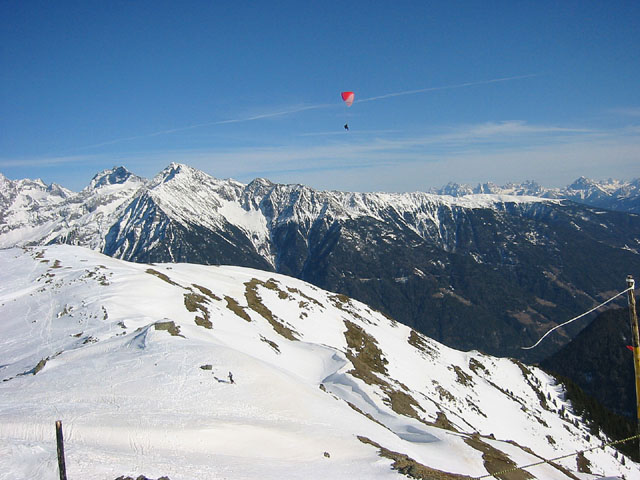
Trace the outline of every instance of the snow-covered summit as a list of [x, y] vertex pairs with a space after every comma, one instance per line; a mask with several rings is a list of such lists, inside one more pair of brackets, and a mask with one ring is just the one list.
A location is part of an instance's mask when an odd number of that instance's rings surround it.
[[123, 166], [119, 166], [108, 170], [105, 170], [95, 175], [91, 181], [88, 188], [93, 189], [108, 185], [122, 184], [131, 179], [138, 182], [143, 182], [142, 178], [136, 176], [130, 172]]
[[24, 179], [13, 181], [7, 178], [0, 173], [0, 209], [5, 210], [12, 203], [17, 203], [24, 208], [38, 207], [48, 204], [55, 204], [73, 195], [73, 192], [59, 185], [55, 184], [47, 185], [40, 179], [33, 180], [29, 179]]
[[104, 479], [127, 475], [169, 476], [172, 480], [224, 478], [303, 479], [401, 478], [400, 473], [412, 472], [414, 478], [468, 479], [561, 456], [566, 458], [527, 469], [522, 478], [590, 480], [603, 475], [625, 475], [628, 480], [640, 478], [637, 465], [601, 445], [605, 439], [593, 434], [565, 400], [561, 384], [540, 370], [511, 360], [448, 348], [355, 301], [282, 275], [238, 267], [211, 267], [183, 264], [131, 264], [83, 248], [60, 246], [0, 250], [0, 409], [0, 450], [5, 478], [57, 479], [54, 422], [61, 419], [65, 430], [68, 478]]

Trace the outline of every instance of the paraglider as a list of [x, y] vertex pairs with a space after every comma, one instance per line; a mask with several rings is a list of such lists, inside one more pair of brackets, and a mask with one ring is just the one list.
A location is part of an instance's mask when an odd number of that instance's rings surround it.
[[[354, 101], [354, 92], [350, 91], [343, 91], [345, 92], [341, 92], [341, 97], [347, 107], [351, 107]], [[344, 125], [344, 127], [345, 131], [349, 131], [348, 121]]]
[[341, 96], [347, 107], [349, 107], [353, 104], [354, 100], [354, 92], [350, 91], [346, 91], [341, 93]]

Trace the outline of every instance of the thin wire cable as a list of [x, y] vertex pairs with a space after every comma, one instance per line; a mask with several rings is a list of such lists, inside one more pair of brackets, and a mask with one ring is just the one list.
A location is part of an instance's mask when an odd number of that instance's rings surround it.
[[544, 459], [538, 462], [522, 466], [512, 468], [478, 477], [474, 477], [474, 480], [479, 480], [492, 477], [497, 477], [504, 474], [548, 463], [574, 456], [598, 449], [603, 449], [606, 447], [627, 442], [639, 438], [640, 434], [636, 434], [627, 438], [606, 443], [598, 446], [583, 450], [546, 460]]
[[603, 306], [629, 291], [635, 288], [632, 286], [614, 296], [597, 306], [584, 313], [569, 320], [552, 328], [543, 335], [534, 345], [527, 347], [520, 347], [524, 350], [529, 350], [534, 348], [539, 345], [542, 340], [551, 333], [555, 330], [564, 326], [585, 316]]

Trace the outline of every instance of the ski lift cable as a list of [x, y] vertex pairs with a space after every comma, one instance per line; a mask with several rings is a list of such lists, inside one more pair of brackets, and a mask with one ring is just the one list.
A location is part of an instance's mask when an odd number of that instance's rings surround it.
[[627, 438], [606, 443], [598, 446], [568, 454], [550, 459], [544, 459], [538, 462], [508, 469], [501, 471], [477, 477], [473, 477], [473, 480], [479, 480], [492, 477], [498, 478], [498, 476], [505, 474], [548, 463], [567, 458], [588, 452], [599, 449], [603, 449], [606, 447], [624, 443], [640, 438], [640, 433]]
[[593, 308], [567, 321], [552, 328], [545, 333], [534, 345], [527, 347], [520, 347], [524, 350], [529, 350], [534, 348], [539, 345], [544, 338], [557, 329], [569, 324], [583, 317], [605, 305], [620, 296], [634, 289], [634, 286], [632, 286], [619, 293]]

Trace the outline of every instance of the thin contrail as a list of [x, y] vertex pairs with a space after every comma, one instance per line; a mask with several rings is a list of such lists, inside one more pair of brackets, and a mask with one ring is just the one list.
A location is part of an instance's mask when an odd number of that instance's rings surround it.
[[[331, 104], [319, 104], [293, 108], [275, 112], [224, 120], [209, 122], [162, 130], [146, 134], [119, 138], [95, 144], [75, 148], [74, 150], [85, 150], [132, 140], [147, 138], [211, 126], [241, 123], [282, 116], [309, 110], [315, 110], [325, 108], [333, 107], [337, 104], [333, 103]], [[356, 100], [354, 103], [361, 103], [373, 101], [400, 96], [411, 95], [434, 91], [453, 89], [511, 81], [539, 76], [541, 74], [526, 74], [528, 75], [513, 76], [473, 82], [469, 82], [451, 85], [410, 90], [390, 93]]]
[[372, 101], [394, 97], [428, 92], [442, 90], [455, 89], [481, 85], [503, 82], [534, 77], [541, 75], [539, 74], [529, 74], [525, 75], [506, 77], [481, 81], [464, 83], [445, 86], [433, 87], [390, 93], [378, 96], [370, 97], [358, 100], [353, 103], [359, 103]]
[[119, 138], [99, 143], [76, 148], [75, 150], [81, 150], [94, 148], [109, 145], [126, 141], [147, 138], [200, 128], [210, 126], [240, 123], [281, 116], [308, 110], [319, 109], [334, 106], [334, 104], [318, 104], [269, 113], [245, 117], [203, 123], [163, 130], [141, 135]]

